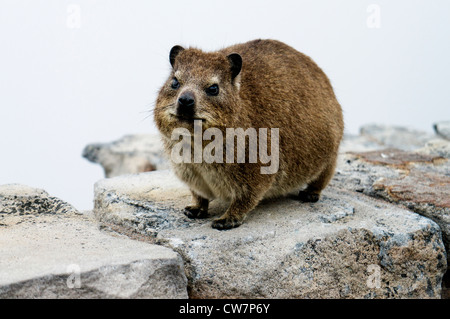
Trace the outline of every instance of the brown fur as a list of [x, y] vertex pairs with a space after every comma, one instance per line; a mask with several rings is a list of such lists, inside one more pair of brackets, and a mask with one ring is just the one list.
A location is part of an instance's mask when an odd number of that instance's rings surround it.
[[[173, 165], [175, 174], [191, 188], [194, 203], [186, 208], [186, 214], [192, 218], [206, 217], [209, 200], [216, 198], [230, 201], [230, 206], [224, 214], [213, 222], [213, 228], [226, 229], [239, 226], [247, 214], [264, 198], [280, 196], [306, 185], [306, 189], [298, 194], [299, 199], [305, 201], [317, 201], [322, 190], [332, 178], [344, 126], [341, 108], [326, 75], [310, 58], [285, 44], [274, 40], [256, 40], [226, 48], [216, 52], [206, 53], [198, 49], [174, 50], [171, 59], [173, 68], [168, 80], [160, 90], [154, 113], [157, 126], [161, 133], [168, 154], [176, 141], [171, 141], [172, 129], [182, 126], [192, 131], [193, 122], [183, 121], [172, 115], [176, 110], [178, 99], [183, 92], [190, 91], [195, 97], [195, 118], [203, 118], [203, 129], [214, 127], [221, 129], [225, 140], [225, 128], [271, 128], [279, 128], [279, 169], [277, 173], [265, 175], [260, 172], [261, 163], [185, 163]], [[242, 58], [242, 68], [236, 77], [232, 78], [231, 68], [233, 64], [226, 56], [237, 52]], [[219, 84], [220, 94], [212, 97], [205, 94], [205, 88], [215, 83]], [[176, 76], [181, 86], [177, 89], [171, 88], [172, 79]]]

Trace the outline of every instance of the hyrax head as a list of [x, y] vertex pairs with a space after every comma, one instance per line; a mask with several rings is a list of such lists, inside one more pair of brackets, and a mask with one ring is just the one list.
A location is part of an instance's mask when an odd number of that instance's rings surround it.
[[169, 58], [172, 68], [171, 73], [168, 79], [160, 90], [156, 103], [154, 115], [158, 129], [169, 138], [174, 128], [184, 127], [192, 131], [194, 120], [201, 120], [204, 127], [224, 127], [229, 126], [237, 111], [236, 108], [239, 103], [239, 75], [242, 65], [242, 57], [236, 53], [228, 55], [219, 52], [207, 53], [197, 49], [185, 49], [180, 46], [175, 46], [170, 51]]

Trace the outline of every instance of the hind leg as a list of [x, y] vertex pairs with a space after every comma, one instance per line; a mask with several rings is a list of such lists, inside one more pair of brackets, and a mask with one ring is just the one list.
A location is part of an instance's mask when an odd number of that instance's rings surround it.
[[334, 174], [336, 163], [334, 162], [329, 164], [317, 178], [308, 184], [307, 189], [300, 191], [297, 197], [300, 200], [304, 202], [316, 202], [319, 200], [321, 191], [327, 186]]

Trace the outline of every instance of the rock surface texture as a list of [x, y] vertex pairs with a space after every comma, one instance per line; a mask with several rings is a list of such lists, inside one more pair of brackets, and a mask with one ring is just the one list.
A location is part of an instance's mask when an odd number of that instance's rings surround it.
[[[444, 242], [448, 257], [450, 249], [450, 142], [444, 138], [444, 124], [449, 122], [444, 122], [434, 126], [438, 136], [432, 135], [404, 128], [370, 125], [361, 129], [362, 134], [358, 137], [349, 138], [343, 143], [344, 149], [339, 159], [338, 167], [331, 185], [335, 187], [342, 188], [362, 193], [369, 196], [382, 199], [407, 208], [436, 222], [442, 230]], [[446, 298], [450, 298], [450, 271], [444, 278], [444, 290], [442, 295]], [[351, 141], [356, 140], [361, 147], [356, 151]], [[436, 128], [441, 126], [441, 134]]]
[[189, 282], [189, 297], [195, 298], [439, 298], [441, 293], [441, 281], [446, 268], [446, 255], [439, 227], [435, 222], [402, 208], [358, 194], [333, 188], [326, 189], [321, 202], [314, 204], [305, 204], [289, 198], [262, 203], [252, 212], [244, 225], [230, 231], [219, 231], [211, 228], [211, 219], [223, 213], [224, 203], [212, 201], [210, 210], [211, 218], [200, 220], [189, 220], [182, 212], [183, 207], [189, 203], [189, 190], [169, 171], [158, 171], [99, 181], [95, 187], [95, 213], [104, 227], [132, 236], [153, 238], [154, 242], [175, 250], [183, 257]]
[[436, 135], [402, 127], [375, 125], [365, 125], [358, 136], [347, 135], [342, 143], [335, 176], [318, 203], [301, 203], [289, 196], [275, 200], [262, 202], [248, 217], [243, 225], [232, 230], [220, 231], [211, 228], [211, 221], [226, 209], [227, 203], [211, 201], [209, 218], [198, 220], [188, 219], [182, 211], [190, 202], [190, 191], [168, 169], [159, 138], [152, 135], [127, 136], [113, 143], [88, 145], [82, 154], [90, 161], [101, 164], [109, 178], [96, 182], [94, 211], [80, 213], [71, 205], [41, 190], [21, 185], [0, 185], [0, 298], [368, 298], [450, 298], [449, 258], [450, 242], [450, 143], [447, 121], [434, 124]]
[[[119, 232], [138, 237], [153, 237], [154, 241], [179, 251], [185, 261], [192, 297], [244, 296], [271, 296], [314, 297], [318, 296], [388, 298], [417, 296], [417, 277], [425, 278], [417, 273], [411, 277], [404, 271], [409, 258], [427, 250], [420, 248], [415, 232], [433, 232], [438, 228], [435, 238], [443, 238], [431, 246], [450, 248], [450, 223], [448, 202], [450, 143], [442, 137], [408, 128], [373, 124], [364, 126], [358, 136], [346, 135], [341, 147], [338, 167], [334, 178], [321, 201], [313, 205], [300, 204], [289, 199], [260, 205], [247, 222], [232, 235], [214, 232], [209, 226], [210, 221], [192, 221], [181, 215], [181, 209], [190, 202], [186, 188], [168, 173], [153, 173], [151, 178], [145, 174], [96, 184], [96, 215], [104, 225]], [[367, 256], [367, 247], [371, 247], [374, 258], [366, 260], [358, 267], [346, 260], [347, 269], [365, 269], [365, 276], [356, 276], [359, 286], [346, 283], [345, 272], [335, 260], [349, 258], [349, 252], [337, 245], [345, 241], [354, 249], [354, 256]], [[383, 256], [385, 244], [379, 238], [410, 247], [400, 250], [403, 261], [398, 264], [403, 273], [389, 273], [395, 269], [384, 261], [392, 259]], [[303, 277], [313, 278], [312, 283], [300, 282], [302, 277], [294, 274], [284, 260], [292, 260], [292, 242], [302, 257], [293, 263], [301, 266]], [[309, 249], [316, 239], [323, 245], [327, 242], [329, 250], [321, 252], [331, 266], [312, 266], [311, 261], [318, 261], [320, 257]], [[274, 275], [275, 269], [298, 283], [291, 291], [280, 282], [271, 288], [267, 278]], [[436, 279], [440, 280], [447, 264], [447, 253], [443, 250], [431, 258], [439, 269]], [[385, 283], [384, 288], [370, 290], [364, 280], [370, 273], [380, 271], [380, 281]], [[400, 278], [415, 278], [408, 284], [394, 286], [393, 280], [386, 279], [387, 273]], [[211, 212], [219, 215], [225, 206], [214, 202]], [[442, 295], [449, 298], [448, 281], [445, 275]], [[364, 246], [360, 233], [374, 239], [369, 246]], [[421, 214], [430, 225], [421, 230], [413, 228], [421, 224], [422, 219]], [[207, 259], [203, 253], [205, 249], [212, 249], [212, 255]], [[284, 263], [268, 265], [271, 257]], [[426, 288], [423, 295], [439, 297]], [[264, 272], [266, 266], [266, 281], [255, 273]], [[414, 238], [413, 242], [390, 238]], [[299, 260], [311, 262], [308, 269]], [[253, 288], [242, 286], [253, 281]], [[322, 281], [334, 277], [335, 283]], [[215, 245], [211, 238], [221, 237]], [[344, 252], [341, 256], [335, 258], [337, 252]], [[347, 240], [338, 241], [343, 235]], [[231, 280], [238, 275], [240, 280]], [[386, 222], [390, 217], [397, 218]]]
[[123, 236], [114, 236], [98, 230], [97, 223], [93, 217], [76, 211], [72, 206], [56, 198], [49, 196], [45, 191], [21, 185], [2, 185], [0, 191], [0, 299], [7, 298], [187, 298], [186, 281], [183, 264], [179, 255], [170, 249], [132, 240]]

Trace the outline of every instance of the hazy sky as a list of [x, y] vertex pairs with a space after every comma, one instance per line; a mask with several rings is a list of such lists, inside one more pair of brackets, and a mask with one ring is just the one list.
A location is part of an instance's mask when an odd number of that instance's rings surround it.
[[0, 0], [0, 150], [0, 184], [19, 183], [46, 189], [49, 193], [71, 203], [80, 210], [92, 208], [93, 184], [104, 176], [101, 167], [80, 157], [84, 146], [93, 142], [109, 142], [128, 134], [156, 132], [149, 111], [153, 106], [157, 91], [169, 72], [168, 53], [173, 45], [178, 44], [211, 50], [257, 38], [274, 38], [285, 42], [313, 58], [329, 76], [344, 111], [347, 132], [356, 133], [362, 124], [373, 122], [402, 125], [429, 131], [435, 121], [450, 120], [449, 74], [450, 70], [450, 0], [407, 0], [371, 1], [360, 0], [226, 1], [129, 1]]

